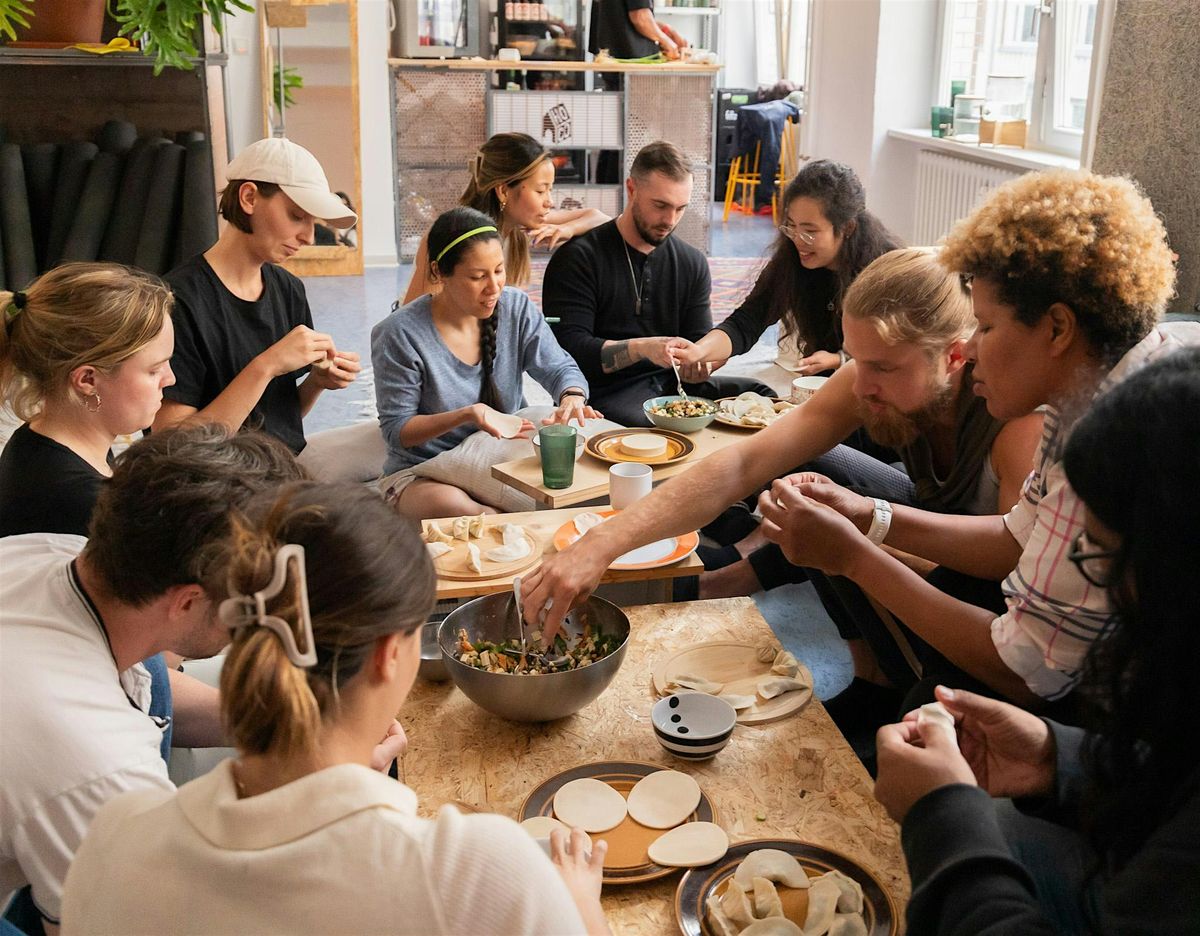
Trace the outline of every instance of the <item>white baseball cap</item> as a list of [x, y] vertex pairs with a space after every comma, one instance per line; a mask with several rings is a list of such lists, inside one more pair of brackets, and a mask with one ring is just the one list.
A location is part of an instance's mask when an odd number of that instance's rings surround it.
[[274, 183], [305, 212], [337, 228], [350, 228], [357, 222], [358, 217], [330, 188], [326, 177], [317, 159], [306, 149], [285, 138], [266, 138], [258, 141], [245, 148], [227, 165], [226, 181], [247, 180]]

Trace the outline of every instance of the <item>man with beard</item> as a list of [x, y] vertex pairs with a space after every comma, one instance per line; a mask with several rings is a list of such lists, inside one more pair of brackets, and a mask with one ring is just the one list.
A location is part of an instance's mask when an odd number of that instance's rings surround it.
[[[592, 590], [609, 564], [623, 552], [664, 537], [697, 529], [730, 503], [754, 492], [797, 465], [825, 468], [874, 496], [943, 512], [990, 514], [1008, 509], [1018, 498], [1040, 436], [1040, 417], [1035, 414], [1003, 423], [988, 414], [986, 404], [972, 393], [973, 381], [964, 351], [974, 327], [970, 296], [959, 277], [942, 269], [933, 255], [916, 249], [890, 251], [867, 266], [847, 292], [843, 306], [845, 346], [852, 357], [809, 401], [746, 440], [713, 455], [591, 531], [525, 578], [526, 608], [540, 608], [553, 598], [550, 627], [583, 595]], [[867, 628], [886, 628], [867, 598], [851, 586], [834, 591], [823, 578], [817, 588], [851, 648], [857, 679], [845, 693], [827, 703], [849, 733], [860, 712], [869, 720], [894, 717], [904, 687], [916, 682], [913, 664], [927, 649], [919, 644], [876, 658]], [[905, 472], [837, 443], [863, 425], [877, 441], [899, 450]], [[1001, 603], [999, 584], [963, 577], [942, 582], [970, 600]]]
[[[576, 359], [591, 388], [590, 403], [609, 418], [629, 427], [651, 425], [642, 408], [646, 399], [677, 392], [671, 362], [671, 349], [688, 347], [712, 328], [710, 300], [711, 276], [703, 253], [672, 235], [691, 200], [693, 182], [691, 165], [681, 151], [670, 143], [659, 141], [645, 146], [636, 156], [626, 183], [626, 209], [618, 218], [566, 243], [553, 254], [544, 276], [543, 303], [546, 316], [560, 320], [552, 327], [558, 342]], [[712, 399], [752, 390], [771, 396], [771, 388], [745, 378], [719, 378], [685, 386], [688, 393]]]

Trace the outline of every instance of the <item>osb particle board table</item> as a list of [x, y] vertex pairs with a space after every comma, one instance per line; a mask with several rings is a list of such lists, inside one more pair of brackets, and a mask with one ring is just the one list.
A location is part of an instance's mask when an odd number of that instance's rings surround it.
[[[573, 484], [568, 489], [552, 490], [543, 486], [540, 462], [534, 456], [493, 465], [491, 471], [493, 477], [533, 498], [540, 504], [554, 508], [565, 507], [608, 495], [610, 464], [585, 452], [576, 464]], [[699, 432], [688, 434], [688, 438], [695, 443], [695, 451], [684, 460], [668, 465], [653, 466], [653, 481], [657, 483], [680, 473], [712, 454], [749, 437], [750, 430], [733, 428], [715, 422]]]
[[[554, 553], [553, 538], [556, 530], [585, 509], [577, 507], [568, 509], [534, 511], [488, 516], [487, 524], [514, 523], [525, 527], [541, 547], [543, 556]], [[608, 584], [672, 579], [698, 575], [703, 571], [703, 564], [693, 552], [685, 558], [670, 565], [640, 570], [608, 570], [602, 578], [600, 584]], [[502, 577], [474, 580], [454, 580], [438, 577], [436, 588], [436, 599], [467, 598], [512, 590], [514, 575], [510, 574]], [[453, 518], [442, 518], [435, 520], [447, 531]], [[610, 509], [606, 505], [590, 509], [598, 510]], [[538, 567], [534, 565], [523, 575], [530, 573]]]
[[[716, 806], [719, 821], [734, 842], [761, 837], [798, 838], [843, 853], [871, 870], [891, 894], [901, 920], [910, 889], [896, 827], [873, 797], [871, 779], [816, 699], [796, 716], [759, 727], [738, 725], [729, 745], [710, 762], [699, 765], [673, 759], [657, 744], [648, 718], [652, 703], [651, 668], [664, 654], [702, 640], [731, 639], [757, 643], [772, 636], [768, 626], [748, 597], [678, 604], [643, 605], [627, 609], [633, 632], [624, 664], [607, 691], [577, 715], [545, 726], [511, 723], [489, 716], [449, 683], [418, 683], [399, 716], [411, 743], [400, 765], [400, 778], [418, 793], [421, 813], [432, 816], [445, 803], [459, 801], [478, 809], [514, 817], [527, 794], [547, 777], [582, 763], [606, 760], [646, 761], [693, 774]], [[605, 887], [603, 905], [614, 934], [668, 934], [677, 932], [673, 906], [679, 874], [649, 884]]]

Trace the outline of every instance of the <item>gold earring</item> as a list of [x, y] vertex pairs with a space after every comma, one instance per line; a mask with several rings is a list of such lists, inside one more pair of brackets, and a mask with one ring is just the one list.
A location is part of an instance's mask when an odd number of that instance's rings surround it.
[[[100, 410], [102, 403], [99, 393], [95, 393], [84, 397], [81, 402], [86, 411], [94, 414]], [[95, 407], [90, 406], [88, 402], [94, 399], [95, 401]]]

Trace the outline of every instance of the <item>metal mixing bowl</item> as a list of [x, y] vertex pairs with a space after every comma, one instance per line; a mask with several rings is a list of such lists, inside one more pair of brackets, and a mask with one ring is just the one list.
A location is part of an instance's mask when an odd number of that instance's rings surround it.
[[550, 721], [573, 714], [597, 698], [611, 682], [621, 665], [628, 645], [629, 621], [624, 612], [612, 603], [594, 596], [569, 614], [564, 624], [568, 636], [580, 634], [585, 619], [594, 633], [616, 635], [621, 642], [617, 649], [601, 660], [579, 669], [541, 675], [490, 673], [461, 663], [454, 656], [459, 629], [465, 630], [469, 641], [487, 640], [498, 643], [519, 633], [510, 591], [477, 598], [455, 609], [440, 626], [439, 639], [447, 670], [455, 683], [471, 700], [486, 710], [508, 720], [528, 722]]
[[450, 678], [446, 668], [438, 640], [438, 634], [441, 621], [436, 620], [423, 624], [421, 634], [421, 654], [418, 672], [418, 676], [425, 680], [433, 682], [443, 682]]

